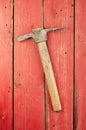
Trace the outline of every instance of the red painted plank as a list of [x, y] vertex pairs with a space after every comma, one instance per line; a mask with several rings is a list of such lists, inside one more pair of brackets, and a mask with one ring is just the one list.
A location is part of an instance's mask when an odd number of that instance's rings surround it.
[[85, 130], [86, 128], [86, 8], [85, 3], [86, 1], [85, 0], [79, 1], [81, 0], [77, 0], [76, 3], [75, 18], [76, 18], [75, 27], [75, 53], [76, 51], [75, 56], [76, 56], [75, 59], [76, 62], [75, 63], [76, 67], [75, 65], [76, 73], [76, 124], [77, 130]]
[[41, 0], [37, 0], [37, 2], [30, 0], [29, 1], [25, 0], [15, 0], [15, 38], [14, 57], [15, 61], [14, 62], [14, 77], [15, 81], [14, 83], [15, 87], [14, 98], [14, 129], [17, 130], [44, 130], [45, 125], [44, 124], [44, 85], [43, 72], [41, 63], [37, 47], [33, 40], [30, 40], [30, 39], [21, 43], [18, 43], [16, 40], [17, 36], [21, 34], [30, 32], [32, 28], [37, 28], [42, 26], [42, 2]]
[[7, 1], [0, 1], [0, 130], [11, 130], [12, 128], [12, 24], [11, 26], [12, 20], [12, 15], [11, 11], [12, 11], [11, 7], [11, 3], [10, 0], [5, 0]]
[[62, 111], [60, 112], [53, 112], [51, 105], [51, 102], [49, 98], [47, 98], [47, 109], [46, 107], [47, 113], [46, 112], [47, 118], [47, 126], [46, 126], [48, 130], [72, 130], [73, 128], [73, 43], [73, 5], [72, 0], [62, 0], [64, 1], [58, 0], [45, 0], [44, 9], [44, 11], [45, 15], [44, 14], [45, 27], [52, 27], [65, 25], [67, 28], [63, 30], [49, 33], [48, 36], [48, 46], [52, 62], [54, 70], [56, 80], [58, 87], [60, 97], [62, 106]]

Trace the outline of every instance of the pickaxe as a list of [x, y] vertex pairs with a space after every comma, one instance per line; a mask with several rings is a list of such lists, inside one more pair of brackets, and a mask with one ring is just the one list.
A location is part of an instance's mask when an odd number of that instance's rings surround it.
[[29, 38], [33, 38], [35, 42], [36, 43], [37, 43], [38, 48], [42, 63], [45, 75], [46, 80], [48, 87], [49, 93], [50, 95], [53, 108], [54, 111], [60, 111], [62, 109], [59, 96], [57, 88], [55, 79], [53, 69], [51, 63], [50, 58], [47, 47], [46, 43], [47, 39], [47, 32], [51, 31], [60, 30], [58, 29], [62, 29], [65, 27], [58, 27], [54, 28], [50, 28], [46, 29], [41, 28], [33, 29], [31, 33], [25, 34], [18, 37], [17, 39], [19, 42], [25, 40]]

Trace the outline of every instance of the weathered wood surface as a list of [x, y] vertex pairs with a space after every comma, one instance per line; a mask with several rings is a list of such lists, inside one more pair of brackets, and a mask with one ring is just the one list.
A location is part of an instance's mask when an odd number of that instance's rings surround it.
[[[74, 126], [74, 130], [86, 130], [86, 124], [85, 122], [86, 118], [86, 93], [85, 89], [86, 79], [86, 50], [85, 37], [86, 31], [85, 27], [86, 17], [85, 13], [86, 11], [85, 4], [85, 0], [80, 1], [80, 0], [75, 1], [75, 13], [74, 10], [74, 4], [72, 0], [44, 0], [44, 27], [53, 27], [65, 25], [67, 27], [66, 29], [48, 33], [48, 39], [47, 43], [51, 60], [60, 97], [62, 106], [62, 111], [58, 112], [57, 113], [53, 111], [50, 98], [47, 90], [45, 95], [44, 87], [47, 86], [44, 80], [44, 75], [42, 66], [37, 46], [33, 40], [28, 40], [21, 43], [17, 42], [17, 36], [21, 34], [30, 32], [34, 28], [42, 27], [43, 23], [43, 5], [42, 0], [33, 1], [29, 0], [15, 0], [14, 9], [14, 70], [12, 70], [13, 63], [12, 60], [12, 47], [13, 43], [12, 39], [13, 35], [12, 22], [12, 1], [7, 0], [0, 2], [0, 130], [12, 130], [13, 128], [12, 123], [14, 122], [14, 130], [69, 130], [73, 130], [73, 124]], [[12, 71], [14, 71], [14, 102], [12, 96], [12, 89], [13, 75]], [[73, 91], [74, 68], [75, 70], [75, 86]], [[73, 120], [73, 106], [75, 102], [74, 111], [74, 123]], [[73, 93], [75, 91], [75, 100], [73, 103]], [[14, 111], [12, 110], [14, 103]], [[14, 112], [14, 120], [12, 118]], [[74, 23], [75, 25], [75, 32], [74, 29]], [[75, 46], [73, 45], [75, 40]], [[75, 48], [75, 54], [73, 53]], [[46, 98], [46, 104], [44, 103]]]
[[0, 130], [11, 130], [12, 128], [12, 13], [11, 4], [10, 0], [5, 0], [7, 1], [0, 1]]
[[86, 128], [86, 8], [85, 3], [86, 1], [84, 0], [80, 1], [82, 0], [77, 0], [75, 4], [76, 5], [75, 12], [75, 19], [76, 17], [75, 26], [75, 70], [76, 74], [75, 72], [76, 88], [76, 109], [75, 107], [76, 111], [75, 115], [76, 121], [75, 119], [76, 125], [76, 130], [85, 130]]
[[[73, 128], [73, 44], [74, 46], [73, 39], [73, 19], [74, 21], [73, 14], [73, 1], [71, 0], [62, 0], [64, 1], [58, 0], [45, 0], [44, 7], [44, 22], [45, 27], [52, 27], [65, 25], [67, 28], [63, 30], [56, 31], [54, 34], [54, 32], [48, 33], [48, 46], [50, 55], [54, 70], [56, 80], [59, 92], [62, 105], [62, 111], [60, 112], [53, 112], [51, 105], [50, 105], [51, 103], [49, 98], [47, 98], [46, 107], [47, 107], [46, 114], [47, 118], [46, 122], [46, 126], [48, 130], [72, 130]], [[48, 95], [47, 97], [49, 97]]]
[[15, 36], [14, 59], [14, 83], [14, 88], [15, 86], [14, 95], [14, 129], [17, 130], [44, 130], [45, 125], [44, 120], [44, 78], [43, 71], [37, 46], [32, 39], [31, 41], [30, 39], [21, 43], [17, 42], [16, 39], [18, 35], [30, 32], [33, 28], [43, 27], [42, 26], [42, 1], [40, 0], [35, 1], [29, 0], [22, 0], [24, 1], [19, 0], [15, 0], [15, 18], [14, 16], [15, 22], [15, 26], [14, 28], [15, 32]]
[[60, 100], [58, 92], [56, 83], [55, 78], [53, 71], [53, 70], [50, 58], [48, 50], [46, 43], [47, 42], [41, 42], [37, 44], [38, 48], [42, 63], [44, 69], [46, 82], [48, 87], [49, 95], [50, 96], [53, 109], [53, 111], [60, 111], [62, 109], [61, 106]]

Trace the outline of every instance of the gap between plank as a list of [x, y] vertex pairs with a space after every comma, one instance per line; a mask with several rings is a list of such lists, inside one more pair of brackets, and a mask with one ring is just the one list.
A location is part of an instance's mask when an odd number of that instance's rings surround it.
[[76, 122], [77, 118], [76, 120], [77, 114], [76, 101], [76, 76], [75, 72], [76, 74], [75, 65], [75, 23], [76, 19], [75, 14], [75, 9], [76, 5], [75, 0], [74, 1], [74, 20], [73, 18], [74, 22], [73, 20], [74, 28], [74, 32], [73, 30], [74, 35], [74, 39], [73, 52], [73, 130], [76, 130]]
[[44, 29], [44, 0], [42, 0], [42, 26]]
[[[45, 126], [45, 130], [47, 130], [46, 121], [47, 123], [46, 112], [47, 114], [46, 107], [46, 86], [45, 73], [44, 75], [44, 118]], [[44, 0], [42, 0], [42, 26], [44, 29]]]

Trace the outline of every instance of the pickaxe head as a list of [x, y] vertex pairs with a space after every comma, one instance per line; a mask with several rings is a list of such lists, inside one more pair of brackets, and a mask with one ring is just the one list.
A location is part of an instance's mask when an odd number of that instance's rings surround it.
[[26, 34], [22, 35], [17, 38], [18, 41], [22, 41], [30, 38], [33, 38], [36, 43], [38, 43], [43, 42], [47, 40], [47, 32], [52, 31], [53, 31], [65, 28], [64, 26], [62, 27], [49, 28], [45, 29], [41, 28], [33, 29], [31, 33]]

